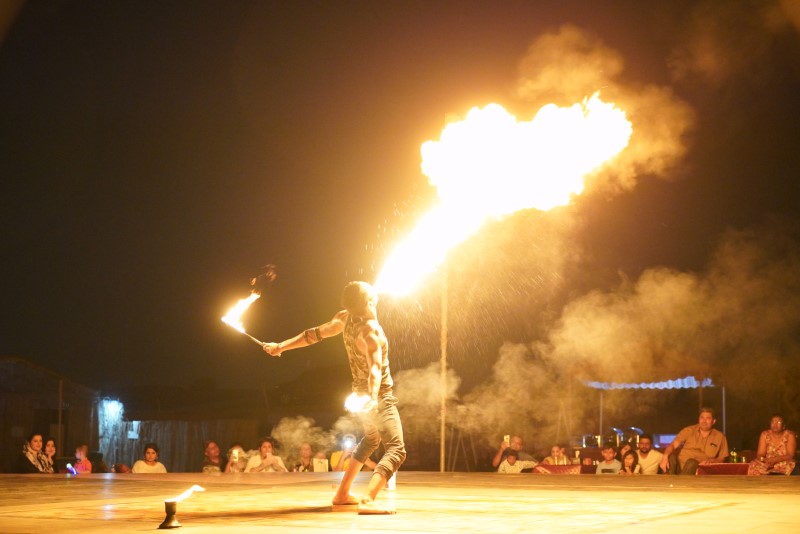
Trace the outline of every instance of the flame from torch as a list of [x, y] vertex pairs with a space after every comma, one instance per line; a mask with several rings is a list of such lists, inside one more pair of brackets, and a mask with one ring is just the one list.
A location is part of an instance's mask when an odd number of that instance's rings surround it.
[[254, 337], [246, 332], [241, 321], [241, 317], [254, 301], [260, 298], [260, 294], [254, 291], [246, 299], [240, 299], [236, 305], [232, 308], [229, 311], [226, 315], [221, 318], [222, 321], [241, 333], [245, 335], [259, 345], [263, 345], [263, 342]]
[[186, 491], [175, 498], [169, 499], [164, 501], [166, 517], [165, 518], [158, 528], [161, 529], [173, 529], [182, 527], [176, 516], [177, 512], [177, 503], [189, 497], [194, 491], [206, 491], [202, 486], [194, 485]]
[[205, 488], [198, 485], [193, 485], [193, 486], [178, 496], [171, 499], [168, 499], [164, 502], [180, 502], [191, 496], [192, 493], [197, 491], [198, 492], [205, 491]]

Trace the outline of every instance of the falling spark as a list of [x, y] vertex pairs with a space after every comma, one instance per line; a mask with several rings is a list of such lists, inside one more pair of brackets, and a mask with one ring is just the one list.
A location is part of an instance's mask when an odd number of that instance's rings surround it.
[[200, 492], [206, 489], [198, 485], [193, 485], [193, 486], [178, 496], [174, 498], [165, 500], [165, 502], [180, 502], [184, 500], [189, 497], [194, 491]]
[[428, 141], [421, 146], [422, 170], [437, 190], [440, 203], [424, 216], [408, 237], [397, 246], [387, 260], [375, 284], [378, 293], [408, 294], [421, 279], [442, 264], [449, 250], [475, 233], [490, 219], [498, 219], [520, 210], [533, 208], [545, 211], [568, 204], [573, 196], [583, 192], [585, 177], [627, 147], [633, 128], [622, 110], [602, 101], [596, 93], [592, 97], [565, 109], [551, 103], [541, 108], [531, 121], [521, 122], [497, 104], [472, 109], [462, 121], [447, 124], [438, 141]]

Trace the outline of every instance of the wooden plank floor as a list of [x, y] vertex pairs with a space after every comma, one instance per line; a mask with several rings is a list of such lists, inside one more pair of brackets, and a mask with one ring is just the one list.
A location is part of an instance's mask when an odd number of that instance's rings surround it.
[[[165, 517], [164, 502], [196, 484], [207, 488], [178, 504], [178, 518], [182, 525], [180, 532], [315, 532], [319, 531], [452, 533], [457, 532], [544, 532], [575, 533], [615, 531], [748, 532], [800, 532], [800, 477], [754, 477], [724, 476], [692, 477], [662, 476], [625, 478], [610, 476], [400, 472], [395, 492], [385, 491], [380, 498], [396, 505], [396, 516], [359, 516], [353, 511], [333, 511], [329, 501], [341, 475], [337, 473], [224, 475], [182, 474], [154, 475], [84, 475], [78, 476], [0, 475], [0, 533], [43, 533], [141, 532], [155, 530]], [[361, 491], [368, 478], [361, 474], [353, 489]]]

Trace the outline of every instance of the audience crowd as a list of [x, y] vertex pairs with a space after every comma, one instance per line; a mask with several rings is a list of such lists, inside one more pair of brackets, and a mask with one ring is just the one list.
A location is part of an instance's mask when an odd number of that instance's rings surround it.
[[[632, 442], [609, 442], [600, 446], [600, 456], [585, 454], [586, 449], [576, 448], [572, 457], [561, 444], [553, 444], [548, 455], [539, 460], [526, 450], [521, 435], [505, 436], [489, 462], [498, 473], [547, 472], [548, 466], [581, 465], [581, 472], [593, 472], [597, 474], [626, 476], [668, 474], [696, 474], [701, 466], [726, 462], [733, 458], [725, 435], [714, 427], [716, 421], [712, 408], [701, 408], [697, 423], [681, 429], [663, 450], [654, 447], [653, 436], [644, 432]], [[302, 442], [293, 450], [282, 451], [289, 456], [288, 462], [283, 461], [279, 444], [270, 436], [260, 439], [257, 448], [247, 450], [242, 443], [232, 443], [224, 454], [217, 441], [209, 440], [204, 443], [201, 471], [206, 474], [344, 471], [358, 442], [355, 435], [347, 434], [338, 439], [339, 451], [315, 450], [312, 443]], [[75, 474], [97, 472], [134, 473], [167, 473], [167, 469], [159, 460], [159, 447], [154, 443], [147, 443], [143, 449], [143, 457], [133, 463], [132, 467], [119, 463], [107, 468], [101, 457], [90, 460], [89, 446], [83, 442], [77, 446], [72, 461], [61, 466], [56, 462], [57, 446], [53, 438], [35, 432], [26, 439], [14, 465], [15, 473], [48, 473], [69, 472]], [[771, 417], [769, 427], [759, 435], [758, 448], [746, 468], [748, 475], [797, 475], [795, 458], [797, 439], [796, 433], [786, 428], [784, 418], [777, 413]], [[376, 464], [368, 458], [362, 470], [372, 470]]]
[[[654, 447], [653, 435], [646, 433], [639, 434], [633, 443], [626, 441], [603, 443], [599, 450], [599, 459], [595, 454], [583, 456], [587, 449], [576, 447], [573, 458], [569, 456], [562, 445], [556, 444], [551, 447], [550, 454], [539, 461], [532, 455], [524, 451], [524, 443], [520, 436], [505, 437], [491, 460], [498, 473], [549, 472], [546, 466], [582, 464], [580, 472], [622, 476], [668, 474], [696, 475], [701, 467], [732, 461], [735, 455], [729, 451], [726, 435], [714, 427], [716, 421], [713, 409], [705, 407], [700, 410], [697, 424], [690, 425], [680, 430], [672, 441], [662, 451]], [[761, 433], [757, 450], [746, 467], [748, 475], [779, 474], [785, 475], [800, 474], [795, 459], [797, 436], [795, 432], [786, 428], [784, 418], [777, 413], [770, 419], [770, 428]]]

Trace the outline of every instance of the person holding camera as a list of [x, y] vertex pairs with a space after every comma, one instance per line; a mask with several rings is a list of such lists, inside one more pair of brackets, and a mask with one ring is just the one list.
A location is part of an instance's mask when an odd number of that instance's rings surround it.
[[[341, 439], [342, 450], [338, 451], [334, 451], [331, 455], [331, 460], [332, 470], [341, 472], [346, 470], [355, 449], [356, 442], [356, 437], [352, 434], [345, 434]], [[365, 460], [361, 470], [368, 470], [373, 471], [378, 463], [371, 456]]]
[[286, 472], [288, 471], [281, 457], [273, 454], [274, 450], [274, 440], [270, 437], [265, 437], [260, 440], [259, 453], [250, 457], [244, 472]]
[[342, 472], [346, 470], [349, 464], [349, 462], [356, 444], [356, 437], [352, 434], [345, 434], [340, 441], [342, 449], [331, 453], [331, 461], [332, 471], [338, 472]]
[[227, 464], [224, 470], [225, 473], [244, 473], [249, 459], [249, 458], [242, 444], [238, 442], [234, 442], [230, 447], [227, 453]]
[[512, 450], [517, 452], [518, 459], [522, 461], [530, 461], [534, 460], [533, 456], [523, 451], [524, 444], [522, 436], [514, 435], [512, 436], [505, 436], [492, 460], [491, 464], [493, 468], [498, 469], [500, 464], [505, 460], [508, 455]]

